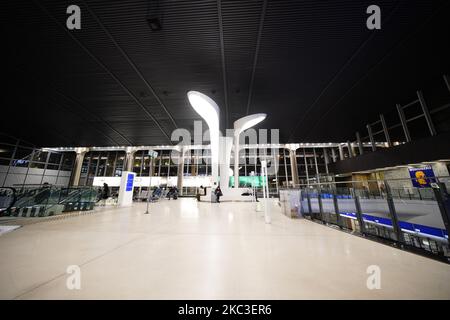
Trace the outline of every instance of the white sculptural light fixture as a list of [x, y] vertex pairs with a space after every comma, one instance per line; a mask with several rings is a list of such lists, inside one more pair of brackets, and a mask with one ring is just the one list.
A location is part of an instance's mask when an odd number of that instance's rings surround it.
[[[231, 138], [224, 137], [220, 141], [219, 118], [220, 110], [217, 104], [209, 97], [197, 91], [189, 91], [187, 94], [189, 102], [194, 109], [205, 121], [209, 128], [211, 147], [211, 164], [212, 182], [218, 183], [219, 173], [219, 158], [222, 162], [221, 169], [221, 180], [222, 188], [228, 188], [229, 168], [229, 161], [231, 157]], [[234, 122], [234, 133], [235, 159], [235, 187], [238, 188], [239, 162], [239, 137], [242, 132], [254, 126], [262, 121], [266, 118], [266, 114], [262, 113], [258, 113], [241, 118]], [[222, 158], [220, 158], [220, 152], [222, 152]], [[222, 147], [219, 146], [222, 142]]]
[[261, 122], [266, 118], [266, 114], [262, 113], [257, 113], [259, 114], [255, 114], [243, 117], [239, 119], [234, 122], [234, 134], [238, 136], [244, 131], [252, 127]]
[[220, 134], [219, 127], [219, 117], [220, 111], [218, 106], [212, 99], [205, 95], [197, 91], [189, 91], [187, 94], [189, 102], [196, 112], [204, 119], [207, 124], [209, 128], [210, 137], [211, 153], [211, 164], [212, 182], [218, 182], [218, 174], [219, 152], [219, 138]]
[[262, 113], [250, 115], [239, 119], [234, 122], [234, 180], [234, 188], [239, 188], [239, 183], [238, 179], [239, 177], [239, 137], [242, 132], [252, 127], [261, 122], [266, 118], [266, 114]]

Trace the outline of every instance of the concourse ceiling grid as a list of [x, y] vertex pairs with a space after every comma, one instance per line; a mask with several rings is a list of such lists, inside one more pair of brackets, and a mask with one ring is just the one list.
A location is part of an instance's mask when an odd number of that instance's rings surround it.
[[[29, 2], [7, 1], [1, 4], [0, 17], [5, 34], [8, 82], [5, 91], [6, 119], [2, 131], [42, 146], [78, 145], [167, 145], [172, 131], [177, 128], [193, 129], [193, 120], [202, 120], [189, 105], [185, 94], [190, 90], [201, 91], [214, 99], [221, 108], [221, 129], [231, 128], [234, 121], [247, 114], [265, 112], [269, 117], [256, 128], [280, 129], [280, 142], [324, 142], [353, 140], [355, 131], [363, 131], [366, 123], [375, 121], [380, 113], [391, 112], [397, 103], [414, 96], [416, 90], [449, 70], [448, 26], [445, 22], [449, 11], [449, 3], [442, 1], [377, 1], [382, 11], [382, 30], [370, 31], [365, 27], [367, 6], [372, 2], [347, 0], [330, 2], [283, 0], [248, 0], [242, 1], [218, 0], [177, 1], [173, 0], [132, 0], [124, 1], [84, 0], [79, 3], [82, 14], [82, 29], [65, 31], [67, 1], [53, 0], [34, 0]], [[146, 20], [147, 15], [161, 18], [162, 30], [151, 31]]]

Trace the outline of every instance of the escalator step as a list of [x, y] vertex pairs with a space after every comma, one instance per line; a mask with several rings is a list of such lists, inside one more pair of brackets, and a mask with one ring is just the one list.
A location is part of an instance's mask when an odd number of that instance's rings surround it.
[[30, 215], [28, 216], [33, 217], [35, 216], [36, 208], [37, 207], [32, 207], [30, 211]]
[[38, 216], [41, 217], [45, 216], [45, 208], [46, 207], [43, 206], [39, 207], [39, 209]]
[[23, 217], [27, 217], [27, 214], [29, 210], [28, 209], [30, 208], [26, 207], [24, 208], [22, 208], [21, 216]]

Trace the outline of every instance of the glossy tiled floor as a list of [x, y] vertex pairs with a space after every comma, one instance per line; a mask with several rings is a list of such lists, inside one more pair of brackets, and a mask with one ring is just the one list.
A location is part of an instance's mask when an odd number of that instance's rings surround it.
[[[281, 215], [276, 204], [271, 207], [273, 220], [271, 225], [266, 225], [260, 212], [255, 212], [252, 203], [223, 203], [219, 204], [199, 203], [192, 199], [181, 199], [151, 204], [151, 215], [144, 215], [145, 204], [136, 204], [132, 207], [102, 209], [96, 214], [29, 225], [0, 236], [0, 299], [75, 299], [79, 298], [136, 299], [293, 299], [313, 298], [338, 299], [450, 298], [450, 266], [445, 264], [395, 249], [304, 220], [291, 220]], [[68, 275], [66, 271], [69, 265], [79, 265], [81, 269], [81, 290], [68, 290], [66, 284]], [[368, 265], [378, 265], [381, 269], [381, 290], [369, 290], [366, 285]]]

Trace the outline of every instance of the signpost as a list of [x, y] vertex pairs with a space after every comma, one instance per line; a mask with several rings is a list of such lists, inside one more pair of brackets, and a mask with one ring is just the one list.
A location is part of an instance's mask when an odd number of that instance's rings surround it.
[[148, 189], [146, 210], [145, 214], [149, 214], [149, 203], [151, 199], [151, 180], [153, 163], [153, 159], [157, 157], [158, 155], [158, 153], [157, 152], [153, 150], [149, 150], [148, 154], [150, 159], [149, 166], [150, 166], [149, 171], [149, 184]]
[[267, 173], [267, 163], [265, 160], [261, 161], [261, 175], [263, 182], [263, 191], [264, 203], [265, 209], [264, 207], [265, 215], [265, 221], [268, 225], [269, 224], [271, 223], [271, 217], [268, 206], [269, 204], [268, 200], [269, 198], [268, 180]]
[[255, 197], [255, 193], [254, 178], [255, 172], [253, 171], [250, 172], [251, 180], [252, 196], [252, 202], [256, 202]]

